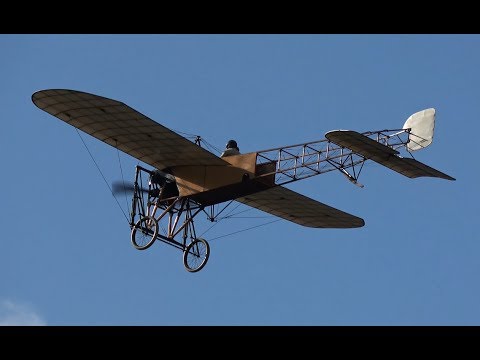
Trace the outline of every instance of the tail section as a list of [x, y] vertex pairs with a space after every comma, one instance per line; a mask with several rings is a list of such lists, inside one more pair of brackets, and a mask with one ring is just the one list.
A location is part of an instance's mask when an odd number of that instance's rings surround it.
[[362, 156], [365, 160], [370, 159], [403, 175], [411, 178], [424, 177], [435, 177], [450, 180], [455, 180], [454, 178], [412, 158], [406, 158], [400, 155], [400, 150], [405, 149], [409, 152], [423, 149], [432, 143], [434, 130], [436, 112], [434, 108], [429, 108], [413, 114], [407, 119], [401, 131], [395, 130], [386, 130], [361, 133], [345, 130], [330, 131], [325, 135], [328, 140], [344, 148], [348, 148], [354, 153]]

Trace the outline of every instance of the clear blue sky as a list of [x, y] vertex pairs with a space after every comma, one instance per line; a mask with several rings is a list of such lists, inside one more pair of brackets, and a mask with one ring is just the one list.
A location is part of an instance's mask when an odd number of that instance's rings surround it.
[[[0, 324], [63, 325], [480, 325], [479, 200], [479, 165], [476, 134], [480, 133], [479, 111], [480, 91], [480, 35], [0, 35], [0, 61], [2, 178], [0, 277]], [[359, 177], [364, 189], [353, 186], [339, 173], [328, 173], [291, 184], [291, 189], [364, 219], [366, 226], [356, 229], [313, 229], [282, 221], [211, 241], [211, 256], [204, 270], [191, 274], [183, 268], [181, 252], [160, 242], [141, 252], [131, 246], [129, 225], [73, 127], [36, 108], [31, 101], [32, 92], [51, 88], [65, 88], [93, 93], [121, 101], [173, 130], [200, 135], [221, 150], [229, 138], [236, 139], [242, 153], [324, 138], [325, 132], [336, 129], [366, 131], [401, 127], [410, 114], [433, 106], [437, 111], [435, 134], [432, 146], [415, 154], [417, 159], [458, 179], [454, 182], [435, 178], [409, 179], [369, 161]], [[121, 178], [118, 152], [111, 147], [86, 135], [82, 136], [109, 183]], [[207, 240], [264, 222], [269, 219], [233, 219], [222, 222], [204, 236]], [[133, 179], [136, 160], [121, 152], [120, 161], [125, 179]], [[264, 216], [258, 210], [251, 210], [249, 216]], [[126, 208], [124, 197], [118, 201]]]

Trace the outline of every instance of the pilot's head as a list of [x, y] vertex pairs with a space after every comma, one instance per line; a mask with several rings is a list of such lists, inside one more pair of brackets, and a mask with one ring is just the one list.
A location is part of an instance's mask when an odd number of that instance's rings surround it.
[[239, 150], [238, 146], [235, 140], [229, 140], [226, 145], [226, 149], [230, 149], [233, 148]]

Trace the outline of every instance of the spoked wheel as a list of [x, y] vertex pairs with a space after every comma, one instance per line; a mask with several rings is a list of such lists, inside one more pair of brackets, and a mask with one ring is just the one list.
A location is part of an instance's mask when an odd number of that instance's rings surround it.
[[183, 259], [184, 265], [187, 271], [192, 272], [196, 272], [202, 269], [208, 261], [210, 249], [207, 241], [203, 239], [199, 238], [190, 243], [186, 248], [183, 254]]
[[131, 240], [134, 247], [139, 250], [144, 250], [150, 247], [154, 242], [158, 234], [158, 224], [155, 218], [149, 216], [145, 216], [138, 221], [132, 229], [131, 236]]

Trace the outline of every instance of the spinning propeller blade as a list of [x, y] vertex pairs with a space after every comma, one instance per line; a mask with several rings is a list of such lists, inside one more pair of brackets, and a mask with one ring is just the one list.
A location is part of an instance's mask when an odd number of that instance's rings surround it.
[[[131, 192], [133, 192], [135, 188], [134, 184], [121, 181], [115, 181], [113, 182], [112, 183], [112, 192], [115, 194]], [[149, 190], [145, 188], [139, 188], [140, 191], [147, 193], [149, 192]]]

